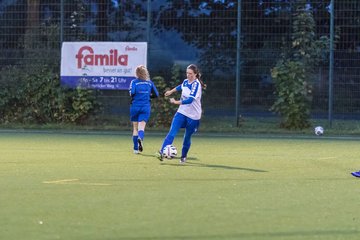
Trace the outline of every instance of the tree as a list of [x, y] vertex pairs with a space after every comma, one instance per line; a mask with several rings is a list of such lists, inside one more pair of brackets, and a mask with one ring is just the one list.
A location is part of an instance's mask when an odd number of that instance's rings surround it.
[[40, 0], [27, 0], [27, 18], [25, 35], [24, 40], [24, 44], [25, 50], [29, 50], [31, 53], [31, 49], [36, 48], [38, 40], [39, 27], [40, 23], [39, 18], [39, 10]]
[[203, 1], [198, 0], [194, 1], [168, 1], [169, 3], [162, 7], [155, 18], [154, 26], [156, 33], [160, 33], [164, 31], [175, 31], [180, 33], [183, 40], [187, 43], [201, 50], [200, 54], [201, 65], [207, 66], [209, 71], [219, 69], [226, 71], [233, 71], [233, 66], [235, 66], [236, 54], [236, 24], [237, 14], [236, 1], [227, 0], [223, 1]]
[[280, 114], [282, 118], [281, 126], [290, 129], [303, 129], [310, 126], [309, 118], [310, 116], [310, 105], [312, 98], [312, 89], [311, 82], [313, 78], [313, 73], [315, 68], [322, 60], [323, 52], [328, 50], [329, 38], [323, 37], [317, 39], [315, 31], [315, 22], [313, 17], [312, 10], [307, 7], [305, 0], [301, 0], [296, 4], [292, 26], [291, 45], [285, 47], [283, 54], [283, 59], [279, 60], [276, 66], [271, 70], [272, 76], [275, 82], [275, 93], [277, 98], [271, 109], [273, 111]]
[[108, 39], [107, 35], [108, 33], [108, 28], [107, 30], [108, 22], [108, 17], [107, 13], [109, 6], [109, 1], [98, 0], [98, 14], [97, 14], [95, 23], [97, 28], [97, 36], [96, 40], [101, 41], [107, 41]]

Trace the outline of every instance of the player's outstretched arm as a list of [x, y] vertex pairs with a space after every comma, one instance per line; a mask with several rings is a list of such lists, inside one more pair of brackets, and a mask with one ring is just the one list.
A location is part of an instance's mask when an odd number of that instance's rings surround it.
[[169, 90], [164, 93], [164, 96], [167, 97], [171, 95], [177, 91], [177, 90], [178, 89], [174, 88], [170, 90]]

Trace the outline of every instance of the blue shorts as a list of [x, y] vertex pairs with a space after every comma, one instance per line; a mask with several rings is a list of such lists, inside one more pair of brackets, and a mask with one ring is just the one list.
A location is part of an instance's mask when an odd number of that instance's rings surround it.
[[179, 128], [186, 128], [186, 130], [192, 132], [192, 133], [197, 131], [200, 124], [200, 120], [194, 120], [182, 114], [177, 112], [174, 117], [173, 120], [172, 125]]
[[131, 104], [130, 111], [130, 120], [133, 122], [139, 122], [143, 121], [148, 122], [148, 121], [150, 117], [151, 107], [149, 106], [132, 106]]

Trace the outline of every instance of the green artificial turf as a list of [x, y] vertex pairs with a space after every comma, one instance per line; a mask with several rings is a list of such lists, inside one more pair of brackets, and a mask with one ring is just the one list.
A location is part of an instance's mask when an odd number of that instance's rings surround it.
[[[130, 134], [95, 134], [77, 133], [13, 132], [0, 133], [0, 239], [12, 240], [73, 239], [160, 239], [212, 239], [358, 239], [360, 235], [360, 180], [351, 176], [350, 171], [360, 170], [359, 140], [355, 139], [338, 138], [254, 137], [227, 137], [219, 135], [195, 135], [192, 140], [193, 144], [186, 165], [180, 165], [176, 159], [159, 162], [153, 155], [162, 143], [162, 134], [146, 134], [145, 149], [141, 155], [134, 155], [132, 151], [132, 140]], [[181, 153], [181, 135], [173, 143]]]

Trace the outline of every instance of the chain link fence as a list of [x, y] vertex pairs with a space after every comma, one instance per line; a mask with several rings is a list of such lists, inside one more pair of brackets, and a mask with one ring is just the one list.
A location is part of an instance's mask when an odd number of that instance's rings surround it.
[[[185, 69], [188, 64], [195, 63], [202, 69], [203, 78], [208, 87], [203, 98], [204, 118], [227, 117], [234, 117], [238, 114], [245, 116], [273, 116], [269, 109], [274, 102], [274, 84], [271, 74], [271, 70], [284, 53], [284, 46], [291, 44], [292, 25], [295, 1], [237, 0], [187, 1], [95, 0], [63, 0], [59, 1], [41, 0], [2, 0], [0, 4], [0, 73], [12, 66], [17, 66], [27, 71], [38, 68], [48, 67], [59, 73], [61, 43], [67, 41], [131, 41], [148, 42], [148, 67], [152, 77], [161, 76], [170, 81], [172, 74], [171, 70], [174, 65], [179, 65], [183, 70], [182, 78], [185, 78]], [[328, 118], [329, 106], [333, 106], [333, 118], [358, 119], [360, 111], [360, 2], [356, 0], [331, 1], [306, 1], [306, 8], [312, 12], [316, 25], [316, 37], [326, 36], [330, 37], [331, 10], [334, 9], [335, 45], [333, 68], [333, 96], [329, 95], [329, 76], [330, 56], [328, 51], [324, 51], [321, 63], [315, 69], [314, 78], [310, 80], [313, 86], [312, 115], [316, 118]], [[98, 118], [128, 116], [129, 100], [127, 91], [117, 91], [105, 90], [98, 93], [98, 97], [105, 108]], [[12, 81], [11, 77], [1, 74], [0, 81]]]

